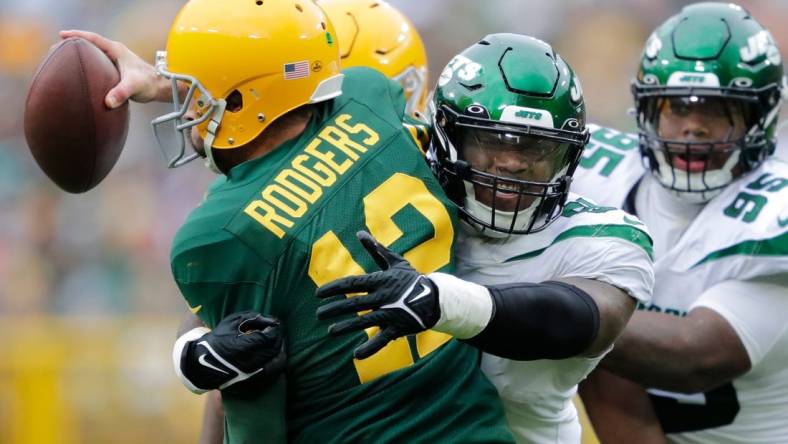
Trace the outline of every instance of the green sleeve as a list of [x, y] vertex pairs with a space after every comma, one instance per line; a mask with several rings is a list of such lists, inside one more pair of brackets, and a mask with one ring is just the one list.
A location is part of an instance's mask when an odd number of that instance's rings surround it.
[[[184, 297], [192, 309], [206, 325], [212, 328], [225, 317], [236, 312], [251, 310], [272, 315], [272, 292], [270, 286], [271, 267], [236, 237], [220, 229], [179, 233], [172, 260], [173, 275]], [[284, 374], [280, 379], [257, 397], [240, 399], [223, 394], [222, 401], [225, 413], [225, 442], [250, 442], [250, 437], [265, 437], [264, 441], [273, 443], [286, 442], [287, 432], [285, 419], [286, 411], [286, 387]]]
[[267, 314], [272, 312], [272, 303], [269, 282], [271, 266], [233, 235], [222, 230], [208, 230], [208, 235], [201, 232], [193, 236], [179, 235], [176, 239], [172, 260], [172, 269], [175, 280], [184, 298], [194, 313], [211, 329], [226, 316], [240, 311], [251, 310]]
[[189, 304], [191, 309], [208, 327], [213, 328], [223, 319], [230, 314], [250, 310], [270, 315], [272, 314], [272, 303], [271, 298], [266, 296], [267, 284], [255, 282], [238, 282], [234, 283], [214, 282], [178, 282], [179, 288]]
[[[225, 426], [224, 443], [230, 443], [248, 442], [249, 437], [258, 437], [263, 442], [274, 444], [287, 442], [287, 431], [285, 418], [286, 414], [286, 387], [285, 376], [283, 375], [263, 393], [255, 398], [247, 399], [239, 399], [223, 396], [222, 402], [225, 414]], [[249, 414], [253, 411], [257, 414]]]

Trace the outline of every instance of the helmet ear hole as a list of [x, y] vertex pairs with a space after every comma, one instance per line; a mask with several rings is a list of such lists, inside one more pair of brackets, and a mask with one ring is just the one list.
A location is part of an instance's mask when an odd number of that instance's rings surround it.
[[243, 97], [240, 91], [236, 89], [231, 92], [226, 98], [226, 111], [232, 113], [236, 113], [240, 111], [243, 107]]
[[469, 106], [466, 110], [465, 114], [470, 116], [488, 119], [490, 118], [490, 115], [486, 108], [477, 104]]

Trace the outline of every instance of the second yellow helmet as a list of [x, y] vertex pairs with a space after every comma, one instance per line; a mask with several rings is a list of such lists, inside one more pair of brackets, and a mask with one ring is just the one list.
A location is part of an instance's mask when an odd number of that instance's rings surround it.
[[376, 0], [318, 0], [317, 4], [322, 7], [334, 25], [337, 34], [343, 68], [362, 66], [374, 68], [401, 84], [407, 100], [407, 111], [410, 115], [417, 111], [423, 113], [425, 108], [428, 91], [427, 82], [427, 56], [422, 39], [410, 20], [398, 10], [384, 1]]

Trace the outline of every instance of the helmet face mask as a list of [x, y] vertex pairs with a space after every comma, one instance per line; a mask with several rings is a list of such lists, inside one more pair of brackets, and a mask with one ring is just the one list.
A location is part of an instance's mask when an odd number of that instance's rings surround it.
[[645, 147], [651, 165], [656, 165], [654, 172], [662, 184], [675, 191], [692, 194], [683, 196], [685, 200], [703, 202], [725, 187], [741, 174], [741, 162], [747, 159], [757, 159], [764, 151], [766, 141], [755, 142], [746, 131], [756, 125], [757, 103], [751, 100], [724, 98], [717, 95], [707, 96], [678, 96], [656, 96], [644, 98], [640, 105], [643, 121], [641, 127], [641, 144]]
[[639, 73], [631, 86], [635, 99], [641, 151], [652, 173], [661, 185], [683, 200], [696, 203], [706, 203], [739, 177], [755, 168], [774, 152], [776, 125], [784, 88], [782, 61], [772, 38], [745, 10], [735, 5], [716, 3], [700, 3], [685, 8], [658, 28], [647, 42], [641, 61]]
[[[223, 116], [227, 102], [222, 99], [214, 99], [204, 86], [194, 77], [182, 74], [175, 74], [167, 71], [166, 51], [157, 52], [155, 68], [158, 74], [170, 81], [172, 86], [173, 106], [173, 112], [158, 117], [151, 122], [156, 140], [168, 164], [168, 168], [176, 168], [184, 165], [200, 157], [205, 157], [210, 151], [188, 153], [187, 147], [191, 145], [192, 132], [207, 121], [215, 122], [217, 125], [209, 125], [207, 143], [211, 144], [215, 135], [215, 131]], [[163, 131], [174, 131], [175, 143], [174, 148], [162, 135]], [[181, 103], [178, 83], [188, 85], [188, 89]], [[197, 118], [191, 119], [186, 116], [191, 108], [196, 109]], [[208, 162], [209, 168], [213, 169], [213, 163]]]
[[[569, 68], [546, 43], [524, 36], [509, 34], [495, 34], [487, 37], [458, 56], [444, 70], [433, 100], [434, 136], [428, 157], [448, 196], [457, 203], [462, 217], [485, 236], [496, 237], [537, 232], [545, 228], [559, 216], [567, 195], [571, 178], [589, 135], [584, 125], [585, 116], [579, 84]], [[517, 74], [526, 83], [510, 85], [500, 61], [512, 50], [512, 59], [525, 62], [509, 68], [508, 75]], [[566, 76], [562, 82], [557, 81], [561, 72]]]
[[401, 72], [391, 78], [396, 81], [402, 86], [406, 99], [406, 107], [405, 112], [410, 115], [424, 112], [424, 103], [426, 99], [427, 91], [427, 72], [425, 66], [420, 67], [410, 66]]

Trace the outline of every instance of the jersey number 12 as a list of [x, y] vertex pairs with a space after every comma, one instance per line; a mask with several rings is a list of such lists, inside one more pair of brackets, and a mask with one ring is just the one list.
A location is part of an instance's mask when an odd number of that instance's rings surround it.
[[[430, 222], [434, 231], [434, 236], [405, 252], [403, 256], [421, 273], [433, 272], [450, 263], [454, 235], [451, 217], [441, 201], [430, 193], [423, 181], [417, 178], [397, 172], [364, 197], [363, 204], [365, 223], [370, 233], [382, 244], [388, 247], [404, 235], [393, 219], [394, 215], [409, 204]], [[361, 384], [413, 364], [415, 359], [424, 357], [451, 339], [448, 335], [430, 330], [416, 335], [413, 344], [405, 337], [394, 340], [374, 355], [364, 360], [353, 360]], [[364, 274], [364, 270], [353, 258], [350, 252], [333, 231], [328, 231], [313, 244], [309, 268], [310, 277], [318, 287], [341, 277]], [[379, 331], [377, 326], [365, 330], [370, 338]]]

